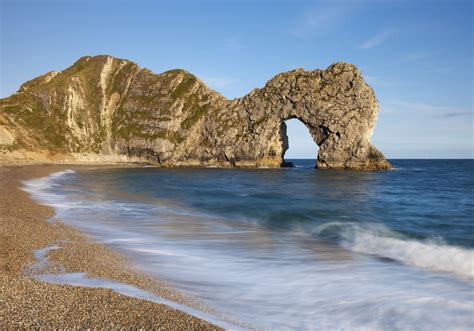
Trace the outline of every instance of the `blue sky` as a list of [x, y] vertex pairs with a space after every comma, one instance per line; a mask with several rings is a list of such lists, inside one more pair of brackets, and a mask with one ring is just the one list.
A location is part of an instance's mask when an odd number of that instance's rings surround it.
[[[229, 98], [239, 97], [264, 84], [277, 73], [299, 67], [307, 69], [324, 68], [338, 60], [356, 64], [375, 91], [381, 105], [378, 123], [372, 141], [389, 158], [473, 158], [473, 0], [430, 1], [405, 0], [317, 1], [43, 1], [1, 0], [0, 97], [5, 97], [17, 90], [22, 83], [48, 71], [65, 69], [83, 55], [107, 54], [131, 60], [158, 73], [173, 68], [183, 68], [195, 74]], [[317, 150], [304, 125], [293, 121], [288, 124], [290, 147], [286, 157], [313, 158]]]

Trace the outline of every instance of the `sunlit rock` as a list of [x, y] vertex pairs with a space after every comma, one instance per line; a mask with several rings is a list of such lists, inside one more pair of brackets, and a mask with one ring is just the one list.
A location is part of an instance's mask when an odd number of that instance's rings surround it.
[[[97, 155], [97, 159], [143, 161], [164, 166], [279, 167], [284, 165], [284, 154], [288, 147], [285, 120], [296, 117], [307, 126], [314, 140], [319, 146], [317, 168], [386, 169], [391, 166], [370, 142], [380, 108], [373, 91], [366, 83], [356, 66], [345, 63], [337, 63], [324, 70], [307, 71], [300, 69], [276, 75], [263, 88], [254, 90], [242, 98], [230, 100], [209, 88], [195, 76], [183, 70], [174, 70], [156, 74], [129, 61], [106, 56], [82, 57], [71, 67], [61, 72], [52, 72], [34, 79], [22, 85], [18, 92], [0, 102], [0, 123], [15, 141], [10, 150], [18, 157], [22, 152], [35, 151], [52, 160], [73, 159], [81, 162], [81, 155]], [[7, 159], [10, 153], [2, 153], [0, 158]]]

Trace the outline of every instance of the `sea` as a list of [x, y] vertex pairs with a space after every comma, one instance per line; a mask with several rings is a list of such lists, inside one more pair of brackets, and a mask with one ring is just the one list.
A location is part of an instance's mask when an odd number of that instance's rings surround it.
[[246, 328], [265, 330], [474, 330], [474, 160], [391, 160], [394, 170], [375, 172], [315, 169], [315, 160], [290, 160], [296, 167], [275, 169], [176, 168], [104, 168], [67, 170], [25, 183], [25, 188], [37, 201], [55, 208], [56, 214], [52, 222], [59, 220], [76, 227], [128, 256], [142, 269], [211, 307], [217, 314]]

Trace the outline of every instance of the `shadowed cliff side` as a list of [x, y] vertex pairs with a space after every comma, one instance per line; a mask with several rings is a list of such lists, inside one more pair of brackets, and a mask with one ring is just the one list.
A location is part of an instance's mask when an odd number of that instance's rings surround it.
[[209, 88], [195, 76], [183, 70], [172, 70], [157, 75], [133, 62], [108, 56], [82, 57], [69, 68], [61, 72], [51, 72], [23, 84], [15, 94], [0, 101], [0, 161], [81, 162], [124, 162], [137, 161], [170, 166], [278, 167], [284, 164], [283, 156], [288, 146], [284, 121], [290, 118], [297, 118], [305, 124], [319, 147], [317, 166], [321, 168], [344, 168], [370, 170], [387, 169], [391, 167], [382, 154], [370, 142], [377, 118], [379, 109], [373, 90], [367, 85], [356, 67], [346, 63], [337, 63], [324, 70], [307, 71], [299, 69], [277, 75], [262, 88], [254, 90], [242, 98], [229, 100]]

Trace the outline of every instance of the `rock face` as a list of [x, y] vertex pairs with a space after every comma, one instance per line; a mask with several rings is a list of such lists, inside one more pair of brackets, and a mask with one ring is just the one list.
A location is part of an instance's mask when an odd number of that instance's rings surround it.
[[281, 167], [284, 163], [284, 154], [288, 147], [285, 120], [296, 118], [304, 123], [319, 146], [317, 168], [343, 168], [373, 170], [392, 167], [370, 141], [377, 119], [379, 106], [373, 91], [366, 83], [356, 67], [346, 63], [337, 63], [324, 70], [307, 71], [299, 69], [277, 75], [262, 88], [254, 90], [242, 98], [229, 100], [209, 88], [195, 76], [183, 70], [174, 70], [156, 74], [129, 61], [106, 56], [82, 57], [69, 68], [61, 72], [51, 72], [23, 84], [17, 93], [0, 101], [0, 152], [0, 159], [21, 158], [32, 152], [54, 162], [89, 160], [94, 157], [120, 161], [139, 160], [165, 166]]

